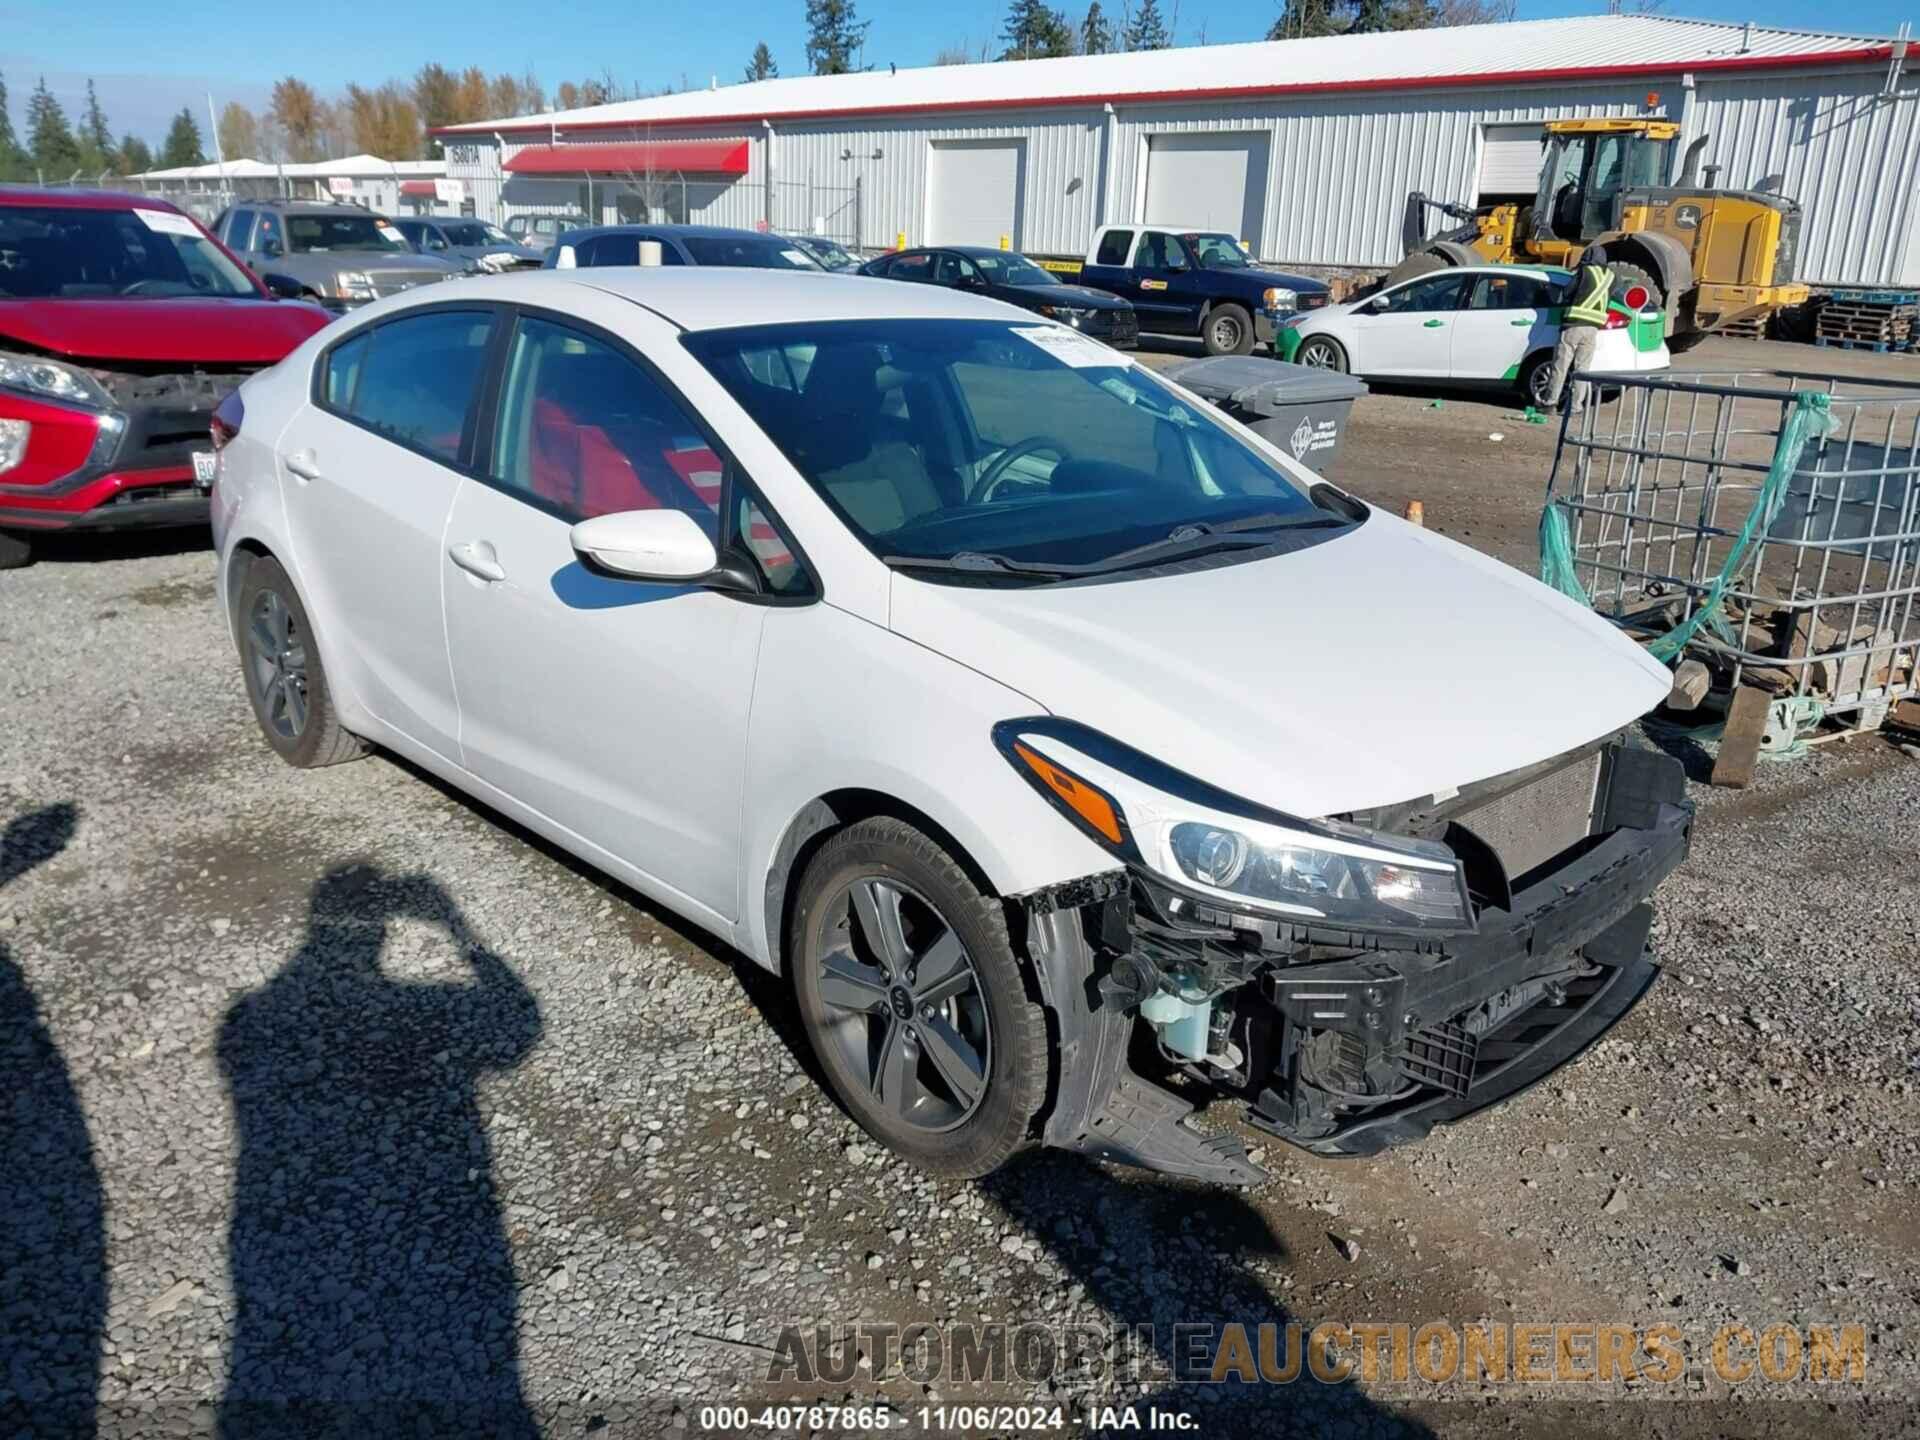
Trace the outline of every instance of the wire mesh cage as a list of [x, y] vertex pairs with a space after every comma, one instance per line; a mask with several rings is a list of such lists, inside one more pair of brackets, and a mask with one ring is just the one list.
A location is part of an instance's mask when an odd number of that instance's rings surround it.
[[1761, 690], [1792, 729], [1830, 718], [1848, 729], [1877, 728], [1894, 702], [1914, 695], [1920, 638], [1920, 386], [1776, 370], [1603, 379], [1619, 400], [1566, 417], [1556, 454], [1542, 527], [1543, 574], [1641, 639], [1664, 660], [1687, 654], [1706, 662], [1722, 695], [1742, 686]]

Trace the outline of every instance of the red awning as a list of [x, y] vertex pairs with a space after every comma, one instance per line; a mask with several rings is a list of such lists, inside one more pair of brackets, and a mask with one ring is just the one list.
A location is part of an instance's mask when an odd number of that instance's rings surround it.
[[435, 183], [431, 180], [402, 180], [399, 192], [402, 196], [408, 196], [432, 198], [436, 195]]
[[749, 167], [749, 141], [722, 139], [588, 145], [533, 145], [522, 148], [504, 162], [505, 171], [518, 175], [634, 175], [686, 173], [745, 175]]

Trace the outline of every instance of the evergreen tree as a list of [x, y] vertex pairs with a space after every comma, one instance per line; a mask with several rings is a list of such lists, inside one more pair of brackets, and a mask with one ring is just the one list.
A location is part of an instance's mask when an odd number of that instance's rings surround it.
[[1140, 4], [1125, 32], [1125, 48], [1130, 51], [1153, 50], [1168, 48], [1172, 45], [1172, 39], [1159, 9], [1158, 0], [1140, 0]]
[[1112, 28], [1104, 14], [1099, 0], [1093, 0], [1080, 28], [1080, 46], [1082, 53], [1090, 55], [1107, 53], [1113, 49], [1114, 39]]
[[172, 120], [159, 157], [160, 169], [202, 165], [207, 162], [202, 146], [202, 139], [190, 107], [184, 107]]
[[62, 107], [48, 90], [42, 77], [29, 100], [26, 112], [30, 147], [34, 164], [47, 180], [65, 180], [81, 167], [81, 152]]
[[4, 76], [0, 76], [0, 181], [30, 179], [32, 174], [30, 159], [20, 145], [13, 127]]
[[805, 51], [812, 73], [818, 75], [844, 74], [853, 71], [858, 53], [863, 45], [868, 23], [857, 19], [854, 0], [806, 0], [808, 35]]
[[1002, 59], [1049, 58], [1073, 53], [1073, 32], [1064, 15], [1051, 9], [1041, 0], [1011, 0], [1005, 25], [1002, 33], [1007, 43]]
[[97, 175], [113, 168], [115, 161], [114, 146], [110, 128], [98, 99], [94, 81], [90, 78], [87, 82], [87, 100], [78, 138], [82, 156], [82, 168], [90, 174]]
[[137, 175], [155, 168], [151, 149], [144, 141], [130, 133], [123, 136], [117, 149], [118, 172], [123, 175]]
[[767, 44], [763, 41], [757, 44], [745, 72], [745, 79], [750, 82], [778, 77], [778, 68]]
[[1279, 40], [1325, 36], [1343, 33], [1346, 27], [1344, 20], [1335, 14], [1339, 0], [1286, 0], [1282, 13], [1273, 23], [1265, 37], [1269, 40]]

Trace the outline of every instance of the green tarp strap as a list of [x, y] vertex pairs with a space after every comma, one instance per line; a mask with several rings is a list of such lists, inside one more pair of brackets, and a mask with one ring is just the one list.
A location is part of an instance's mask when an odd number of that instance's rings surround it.
[[[1665, 663], [1676, 659], [1700, 628], [1709, 626], [1724, 636], [1731, 635], [1722, 617], [1725, 597], [1759, 538], [1768, 530], [1778, 513], [1808, 441], [1826, 434], [1831, 427], [1830, 398], [1825, 392], [1799, 391], [1793, 395], [1793, 406], [1778, 436], [1772, 460], [1749, 514], [1703, 600], [1686, 620], [1648, 645], [1648, 652]], [[1590, 606], [1590, 598], [1578, 580], [1564, 501], [1549, 500], [1540, 521], [1540, 580], [1573, 599]]]

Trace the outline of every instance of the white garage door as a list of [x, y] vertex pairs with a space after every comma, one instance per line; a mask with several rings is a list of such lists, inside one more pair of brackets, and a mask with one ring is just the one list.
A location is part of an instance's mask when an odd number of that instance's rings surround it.
[[1541, 125], [1537, 122], [1524, 125], [1490, 125], [1484, 127], [1478, 190], [1480, 196], [1535, 195], [1542, 155]]
[[1268, 162], [1268, 135], [1264, 132], [1210, 132], [1149, 136], [1144, 222], [1149, 224], [1226, 231], [1247, 242], [1259, 254]]
[[1005, 235], [1014, 249], [1019, 249], [1024, 141], [933, 142], [929, 159], [927, 243], [998, 246]]

